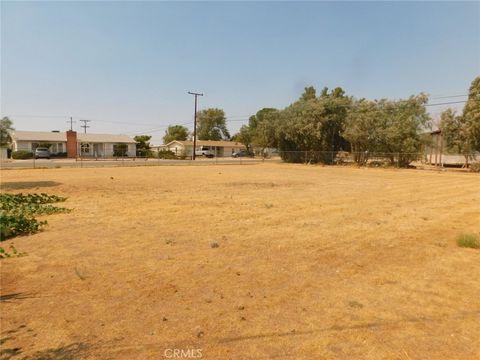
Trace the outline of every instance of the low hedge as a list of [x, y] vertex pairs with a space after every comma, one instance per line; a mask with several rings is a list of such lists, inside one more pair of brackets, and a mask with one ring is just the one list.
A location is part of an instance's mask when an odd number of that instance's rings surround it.
[[162, 150], [158, 152], [158, 158], [161, 159], [177, 159], [177, 157], [173, 151], [167, 150]]
[[29, 151], [21, 150], [17, 151], [13, 151], [11, 155], [12, 157], [12, 159], [32, 159], [33, 157], [33, 152]]

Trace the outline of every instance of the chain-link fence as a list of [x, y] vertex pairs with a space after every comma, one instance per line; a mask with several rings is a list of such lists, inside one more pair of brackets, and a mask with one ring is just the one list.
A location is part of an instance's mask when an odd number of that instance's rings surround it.
[[190, 157], [172, 156], [168, 157], [155, 155], [148, 157], [130, 157], [126, 156], [110, 157], [91, 157], [84, 156], [76, 158], [37, 159], [17, 160], [3, 159], [0, 164], [2, 169], [19, 168], [54, 168], [121, 167], [146, 166], [179, 165], [197, 165], [232, 164], [244, 165], [265, 162], [278, 162], [335, 165], [351, 165], [373, 167], [390, 167], [403, 168], [411, 166], [462, 167], [466, 167], [480, 160], [480, 155], [471, 154], [467, 156], [458, 154], [444, 154], [436, 156], [427, 153], [363, 152], [328, 151], [279, 151], [272, 148], [236, 157], [232, 156], [197, 156], [195, 161]]

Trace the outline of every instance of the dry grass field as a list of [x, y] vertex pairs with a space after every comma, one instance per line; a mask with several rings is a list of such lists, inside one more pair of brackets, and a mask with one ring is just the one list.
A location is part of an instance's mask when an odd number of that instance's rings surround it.
[[480, 175], [406, 170], [361, 169], [279, 164], [28, 170], [10, 170], [2, 172], [3, 192], [45, 192], [69, 197], [63, 205], [74, 209], [72, 213], [47, 216], [49, 224], [42, 233], [6, 241], [1, 246], [6, 247], [13, 242], [18, 250], [29, 252], [26, 257], [1, 260], [2, 289], [1, 316], [2, 359], [162, 359], [174, 356], [165, 349], [200, 349], [204, 359], [480, 359], [480, 250], [457, 247], [455, 237], [462, 232], [480, 233]]

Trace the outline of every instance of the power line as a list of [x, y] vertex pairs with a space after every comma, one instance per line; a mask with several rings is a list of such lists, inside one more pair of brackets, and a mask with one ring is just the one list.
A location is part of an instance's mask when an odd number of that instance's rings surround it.
[[467, 97], [468, 95], [469, 94], [465, 94], [461, 95], [457, 95], [443, 96], [438, 96], [432, 97], [429, 99], [439, 99], [448, 98], [463, 97]]
[[459, 101], [447, 102], [431, 104], [427, 104], [424, 106], [431, 106], [446, 105], [453, 104], [464, 103], [468, 102], [465, 100], [463, 101]]

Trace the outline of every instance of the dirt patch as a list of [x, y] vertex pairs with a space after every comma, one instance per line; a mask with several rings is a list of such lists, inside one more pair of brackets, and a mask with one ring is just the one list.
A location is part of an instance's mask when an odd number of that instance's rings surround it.
[[70, 198], [64, 204], [74, 212], [48, 216], [49, 224], [42, 233], [14, 239], [16, 248], [30, 255], [1, 261], [2, 300], [1, 304], [2, 324], [3, 358], [164, 359], [166, 349], [201, 349], [204, 359], [452, 359], [478, 359], [480, 355], [480, 260], [480, 251], [458, 247], [454, 240], [461, 231], [480, 233], [480, 194], [477, 190], [479, 175], [398, 170], [341, 168], [278, 164], [262, 164], [247, 166], [165, 167], [11, 170], [2, 174], [3, 182], [58, 182], [46, 192]]

